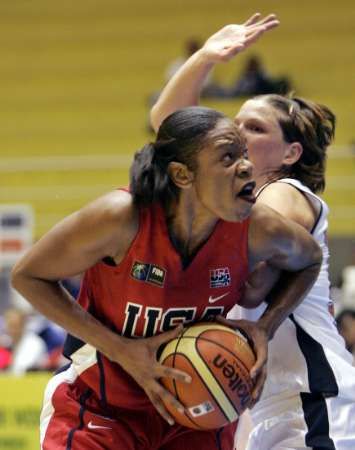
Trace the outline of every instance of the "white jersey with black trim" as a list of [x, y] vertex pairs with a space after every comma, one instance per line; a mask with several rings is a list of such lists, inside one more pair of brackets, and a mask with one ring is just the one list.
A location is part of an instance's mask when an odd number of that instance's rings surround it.
[[[327, 224], [328, 208], [325, 202], [297, 180], [287, 178], [276, 181], [290, 184], [303, 193], [316, 207], [319, 212], [319, 216], [312, 231], [313, 236], [321, 247], [323, 254], [323, 261], [319, 275], [310, 292], [289, 318], [284, 321], [275, 334], [269, 345], [269, 353], [267, 369], [267, 377], [262, 396], [251, 412], [252, 415], [265, 406], [265, 404], [302, 393], [319, 393], [326, 397], [339, 396], [355, 400], [355, 370], [352, 355], [346, 350], [343, 339], [338, 333], [332, 313], [332, 302], [329, 295], [329, 287], [328, 264], [329, 254], [327, 242]], [[258, 319], [266, 307], [265, 303], [252, 311], [237, 306], [229, 313], [228, 318], [254, 320]]]

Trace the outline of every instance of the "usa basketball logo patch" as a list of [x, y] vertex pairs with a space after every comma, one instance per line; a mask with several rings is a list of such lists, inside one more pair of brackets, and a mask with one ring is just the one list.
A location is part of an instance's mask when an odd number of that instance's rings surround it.
[[227, 267], [225, 268], [219, 268], [211, 270], [210, 271], [210, 287], [213, 288], [224, 287], [229, 286], [231, 282], [231, 278], [229, 268]]
[[156, 265], [152, 264], [144, 263], [138, 261], [134, 261], [131, 271], [131, 277], [137, 280], [151, 283], [157, 285], [161, 287], [164, 285], [166, 270]]

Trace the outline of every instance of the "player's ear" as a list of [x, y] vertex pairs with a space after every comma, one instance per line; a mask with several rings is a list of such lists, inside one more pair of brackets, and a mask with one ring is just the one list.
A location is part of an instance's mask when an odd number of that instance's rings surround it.
[[194, 179], [194, 175], [192, 171], [190, 171], [186, 165], [182, 163], [173, 161], [169, 163], [168, 168], [168, 173], [171, 179], [176, 185], [178, 188], [185, 189], [190, 187]]
[[303, 149], [302, 145], [298, 142], [294, 142], [290, 144], [289, 144], [287, 148], [284, 156], [283, 163], [284, 165], [288, 165], [290, 166], [297, 162], [300, 158], [303, 152]]

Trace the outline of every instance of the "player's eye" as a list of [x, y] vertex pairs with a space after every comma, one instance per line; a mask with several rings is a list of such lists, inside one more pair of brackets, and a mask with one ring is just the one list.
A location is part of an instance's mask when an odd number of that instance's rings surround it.
[[234, 162], [236, 158], [236, 156], [235, 152], [228, 151], [230, 152], [225, 152], [222, 157], [222, 162], [226, 165], [228, 165]]
[[258, 133], [260, 133], [264, 132], [264, 131], [263, 127], [260, 126], [256, 124], [248, 124], [246, 128], [251, 131]]

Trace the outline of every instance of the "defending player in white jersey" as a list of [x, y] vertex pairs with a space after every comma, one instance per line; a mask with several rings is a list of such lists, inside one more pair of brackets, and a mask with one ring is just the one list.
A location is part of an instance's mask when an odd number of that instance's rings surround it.
[[[280, 327], [269, 344], [268, 377], [261, 399], [251, 411], [252, 426], [246, 446], [248, 450], [274, 450], [314, 448], [318, 450], [349, 450], [355, 448], [355, 369], [352, 365], [352, 359], [335, 327], [329, 295], [327, 229], [327, 206], [316, 194], [323, 191], [325, 184], [325, 172], [326, 150], [334, 135], [335, 125], [335, 116], [327, 107], [299, 98], [289, 98], [277, 95], [265, 95], [246, 101], [234, 120], [246, 136], [250, 158], [254, 164], [257, 184], [260, 189], [258, 201], [270, 206], [286, 217], [300, 224], [314, 236], [322, 247], [323, 263], [320, 275], [312, 290], [304, 301]], [[197, 104], [204, 79], [216, 63], [227, 61], [254, 42], [260, 35], [265, 25], [276, 18], [272, 15], [263, 19], [257, 14], [241, 25], [228, 25], [209, 38], [201, 49], [190, 58], [165, 88], [151, 113], [152, 124], [156, 129], [164, 117], [179, 107]], [[256, 307], [279, 275], [266, 265], [262, 265], [251, 281], [253, 289], [249, 290], [248, 305], [254, 295]], [[265, 308], [266, 303], [257, 309], [243, 312], [245, 318], [251, 320], [258, 317]], [[248, 321], [238, 322], [243, 328], [248, 329]], [[240, 318], [240, 314], [235, 312], [230, 318]], [[238, 450], [242, 448], [243, 443], [237, 442]]]

